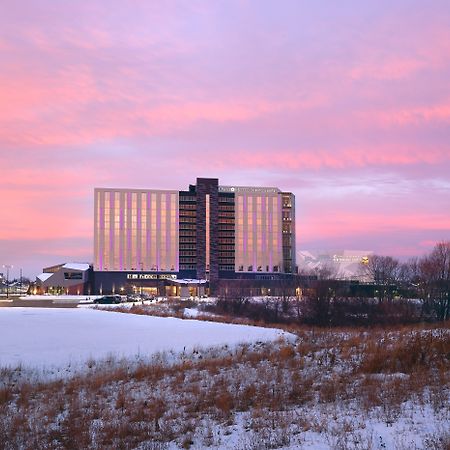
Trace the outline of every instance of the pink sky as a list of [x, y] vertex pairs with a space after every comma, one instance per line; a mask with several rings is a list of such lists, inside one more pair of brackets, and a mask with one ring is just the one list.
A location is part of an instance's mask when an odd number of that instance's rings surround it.
[[45, 266], [64, 261], [93, 261], [93, 187], [185, 188], [199, 176], [218, 177], [223, 185], [274, 185], [297, 194], [297, 249], [362, 249], [402, 257], [424, 254], [439, 240], [450, 239], [450, 7], [449, 1], [348, 1], [344, 2], [274, 1], [188, 1], [178, 2], [118, 1], [56, 2], [48, 0], [3, 0], [0, 10], [0, 186], [1, 194], [0, 264], [14, 264], [13, 277], [21, 266], [26, 275], [33, 276]]

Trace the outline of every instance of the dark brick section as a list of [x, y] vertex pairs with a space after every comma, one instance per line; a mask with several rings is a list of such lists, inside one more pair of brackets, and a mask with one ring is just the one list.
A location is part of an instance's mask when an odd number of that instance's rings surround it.
[[196, 228], [197, 218], [197, 199], [195, 186], [191, 185], [189, 191], [179, 191], [179, 264], [180, 272], [192, 271], [190, 278], [195, 278], [197, 265], [196, 263], [197, 253], [197, 248], [196, 239], [197, 233]]
[[235, 268], [235, 197], [234, 193], [219, 193], [218, 215], [219, 227], [218, 242], [219, 254], [219, 276], [221, 272], [234, 272]]
[[[203, 279], [207, 278], [213, 282], [218, 279], [219, 272], [218, 255], [218, 179], [214, 178], [197, 178], [196, 190], [197, 196], [197, 230], [196, 234], [197, 248], [197, 279]], [[206, 197], [208, 193], [210, 196], [210, 262], [208, 277], [206, 270]]]
[[296, 273], [295, 248], [295, 198], [294, 194], [282, 192], [282, 241], [283, 263], [283, 272], [288, 273]]

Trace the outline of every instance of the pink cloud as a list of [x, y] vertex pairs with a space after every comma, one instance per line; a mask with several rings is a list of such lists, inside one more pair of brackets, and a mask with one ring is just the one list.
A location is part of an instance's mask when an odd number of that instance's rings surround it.
[[388, 111], [380, 112], [372, 116], [367, 117], [368, 120], [372, 119], [379, 122], [384, 125], [398, 125], [417, 124], [429, 122], [441, 123], [450, 123], [450, 102], [437, 105], [432, 105], [425, 107], [419, 107], [394, 111]]
[[[222, 183], [274, 185], [297, 193], [299, 246], [305, 241], [341, 241], [356, 236], [360, 245], [370, 248], [372, 243], [406, 252], [427, 248], [424, 243], [448, 237], [450, 224], [446, 216], [450, 167], [450, 101], [448, 87], [450, 69], [449, 8], [443, 4], [425, 9], [415, 1], [392, 8], [380, 3], [353, 2], [336, 5], [305, 4], [288, 0], [282, 7], [271, 2], [260, 5], [257, 15], [251, 4], [230, 1], [225, 8], [216, 4], [133, 2], [133, 8], [120, 2], [55, 3], [46, 0], [23, 5], [10, 1], [0, 18], [0, 47], [2, 54], [0, 80], [0, 151], [2, 210], [7, 212], [0, 229], [0, 241], [6, 239], [25, 250], [34, 238], [33, 254], [41, 253], [54, 236], [67, 251], [50, 250], [56, 254], [91, 257], [88, 243], [92, 233], [92, 191], [94, 186], [184, 188], [198, 176], [220, 176]], [[410, 240], [397, 242], [402, 229]], [[72, 239], [79, 239], [84, 250], [77, 250]], [[12, 246], [0, 253], [12, 255]], [[376, 177], [388, 179], [373, 185]]]
[[427, 62], [416, 59], [406, 59], [396, 58], [396, 59], [367, 62], [356, 66], [351, 69], [349, 73], [350, 77], [355, 80], [369, 79], [388, 80], [400, 80], [409, 77], [425, 67]]
[[[446, 213], [419, 214], [404, 213], [400, 212], [396, 215], [387, 214], [383, 215], [378, 212], [363, 211], [359, 214], [355, 214], [350, 211], [346, 211], [345, 214], [340, 214], [327, 205], [327, 215], [325, 216], [318, 213], [313, 217], [306, 218], [297, 225], [297, 232], [302, 240], [310, 240], [319, 236], [327, 238], [346, 236], [363, 235], [369, 236], [374, 234], [390, 232], [401, 230], [407, 231], [410, 230], [441, 230], [445, 229], [450, 230], [450, 218]], [[419, 244], [423, 245], [424, 241]]]

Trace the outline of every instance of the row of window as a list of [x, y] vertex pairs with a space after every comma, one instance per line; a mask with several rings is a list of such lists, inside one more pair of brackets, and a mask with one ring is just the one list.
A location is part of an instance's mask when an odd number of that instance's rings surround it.
[[225, 237], [219, 233], [219, 237], [220, 236], [218, 240], [219, 246], [223, 244], [234, 244], [235, 242], [235, 240], [233, 238]]
[[180, 235], [180, 240], [182, 237], [186, 237], [190, 236], [195, 237], [196, 235], [196, 231], [184, 230], [180, 230], [179, 237]]
[[188, 250], [184, 250], [181, 252], [180, 250], [180, 258], [183, 258], [192, 256], [196, 256], [196, 251]]
[[234, 205], [220, 204], [219, 202], [219, 212], [226, 211], [230, 211], [234, 212], [235, 210], [235, 209]]
[[179, 240], [180, 243], [190, 243], [194, 244], [196, 243], [196, 239], [195, 236], [191, 236], [189, 237], [180, 237]]
[[[248, 267], [247, 265], [247, 271], [251, 272], [254, 271], [254, 267], [253, 265], [249, 265]], [[256, 269], [256, 271], [261, 272], [263, 271], [263, 266], [257, 266]], [[278, 272], [279, 270], [279, 266], [273, 266], [273, 272]], [[245, 266], [241, 265], [238, 267], [238, 271], [244, 271], [244, 267]], [[266, 265], [265, 267], [265, 271], [268, 272], [269, 272], [269, 265]]]
[[234, 264], [228, 265], [223, 265], [219, 264], [219, 271], [233, 271], [234, 273]]
[[219, 263], [222, 264], [226, 264], [233, 265], [234, 267], [234, 262], [235, 262], [233, 258], [221, 258], [223, 259], [219, 259]]
[[219, 241], [219, 250], [230, 250], [234, 251], [235, 247], [234, 245], [221, 245]]
[[[190, 264], [188, 263], [194, 264], [196, 263], [196, 259], [195, 258], [191, 258], [187, 257], [188, 258], [183, 258], [183, 264], [181, 265]], [[195, 269], [195, 266], [194, 267]]]
[[219, 230], [222, 231], [234, 231], [234, 225], [223, 224], [219, 223]]
[[180, 231], [181, 233], [181, 230], [196, 230], [196, 225], [195, 225], [180, 223], [179, 225]]
[[181, 251], [182, 250], [196, 250], [197, 247], [195, 243], [180, 243], [179, 247]]
[[234, 258], [234, 252], [219, 252], [219, 258]]

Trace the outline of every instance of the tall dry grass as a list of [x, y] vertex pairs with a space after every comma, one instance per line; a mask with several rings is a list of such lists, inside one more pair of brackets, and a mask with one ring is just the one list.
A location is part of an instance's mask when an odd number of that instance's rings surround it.
[[36, 384], [26, 383], [16, 384], [6, 372], [0, 383], [0, 448], [81, 448], [86, 449], [131, 448], [148, 445], [160, 448], [172, 441], [187, 449], [198, 437], [199, 430], [204, 430], [203, 442], [219, 442], [210, 428], [212, 424], [232, 425], [237, 414], [248, 413], [253, 445], [273, 446], [288, 445], [292, 439], [292, 428], [301, 433], [309, 429], [328, 434], [336, 446], [340, 445], [344, 431], [357, 437], [358, 430], [353, 426], [343, 424], [341, 429], [331, 430], [327, 424], [304, 413], [319, 406], [335, 408], [337, 416], [342, 405], [351, 405], [363, 414], [374, 414], [390, 426], [400, 417], [407, 401], [431, 406], [437, 414], [449, 407], [450, 377], [450, 334], [448, 329], [407, 327], [402, 329], [372, 330], [339, 329], [335, 330], [297, 329], [298, 340], [295, 344], [282, 342], [210, 351], [201, 354], [185, 355], [185, 359], [172, 364], [163, 361], [129, 367], [125, 365], [98, 367], [88, 375], [80, 375], [67, 380]]

